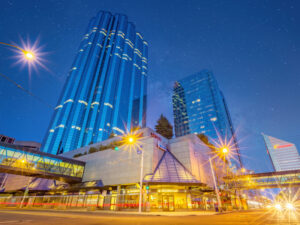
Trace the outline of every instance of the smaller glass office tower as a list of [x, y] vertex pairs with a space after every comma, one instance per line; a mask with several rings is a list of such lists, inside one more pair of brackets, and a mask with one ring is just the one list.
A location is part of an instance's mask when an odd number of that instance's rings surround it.
[[275, 171], [299, 170], [300, 170], [300, 157], [297, 149], [295, 145], [295, 144], [273, 137], [263, 134], [262, 134], [266, 145], [267, 151], [270, 157], [273, 166]]
[[237, 152], [236, 157], [239, 162], [240, 163], [234, 162], [238, 167], [241, 167], [241, 162], [239, 154], [239, 150], [234, 132], [234, 130], [231, 119], [224, 96], [219, 88], [216, 80], [211, 71], [205, 70], [202, 71], [175, 82], [173, 90], [173, 110], [175, 130], [175, 135], [177, 137], [192, 133], [197, 134], [205, 134], [210, 139], [212, 139], [218, 143], [220, 138], [224, 140], [229, 140], [232, 138], [233, 144]]

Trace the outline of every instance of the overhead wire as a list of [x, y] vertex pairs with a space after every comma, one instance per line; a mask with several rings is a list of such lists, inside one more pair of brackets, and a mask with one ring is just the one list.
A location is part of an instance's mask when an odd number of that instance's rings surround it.
[[52, 109], [54, 109], [54, 107], [50, 104], [48, 103], [38, 96], [34, 94], [20, 85], [16, 82], [7, 76], [1, 73], [0, 74], [1, 78], [2, 77], [11, 83], [19, 89], [26, 93], [30, 96], [34, 98], [48, 107]]

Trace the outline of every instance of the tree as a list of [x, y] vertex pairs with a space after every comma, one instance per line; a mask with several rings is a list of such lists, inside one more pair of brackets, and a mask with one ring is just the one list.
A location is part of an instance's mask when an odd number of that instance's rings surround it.
[[165, 116], [164, 117], [162, 113], [159, 119], [158, 118], [157, 125], [155, 127], [156, 132], [164, 137], [168, 139], [171, 139], [173, 136], [173, 127]]
[[91, 147], [88, 152], [89, 154], [99, 151], [97, 148], [93, 147]]
[[215, 153], [216, 149], [215, 151], [215, 146], [209, 141], [207, 136], [206, 135], [201, 133], [202, 134], [199, 134], [197, 135], [200, 140], [208, 147]]
[[111, 135], [107, 138], [109, 139], [115, 137], [115, 135], [113, 131], [109, 134]]

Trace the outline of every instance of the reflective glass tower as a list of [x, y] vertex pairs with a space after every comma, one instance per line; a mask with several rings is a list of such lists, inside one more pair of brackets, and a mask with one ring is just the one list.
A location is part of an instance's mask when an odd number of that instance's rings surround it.
[[262, 134], [266, 145], [267, 151], [270, 157], [273, 166], [275, 171], [299, 170], [300, 170], [300, 157], [297, 149], [295, 145], [295, 144], [276, 138], [263, 134]]
[[43, 143], [43, 151], [54, 154], [65, 152], [93, 143], [107, 139], [112, 132], [119, 133], [126, 129], [130, 129], [137, 126], [144, 127], [146, 123], [147, 68], [148, 44], [143, 38], [142, 34], [137, 31], [134, 24], [128, 21], [127, 16], [119, 14], [113, 15], [108, 12], [100, 11], [95, 17], [91, 19], [81, 43], [58, 102], [50, 126]]
[[[175, 130], [175, 135], [177, 137], [192, 133], [199, 134], [205, 134], [210, 139], [218, 141], [219, 136], [224, 140], [228, 140], [232, 138], [233, 142], [238, 152], [237, 142], [234, 134], [234, 130], [229, 112], [223, 95], [219, 88], [217, 83], [211, 71], [204, 70], [202, 71], [175, 82], [172, 99], [173, 103], [173, 110]], [[238, 161], [241, 163], [239, 154], [237, 154]]]

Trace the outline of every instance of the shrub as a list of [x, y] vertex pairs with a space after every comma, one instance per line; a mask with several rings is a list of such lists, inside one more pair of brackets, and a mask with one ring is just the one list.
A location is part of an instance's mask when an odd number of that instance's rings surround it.
[[99, 151], [97, 148], [93, 147], [91, 147], [88, 152], [89, 154]]

